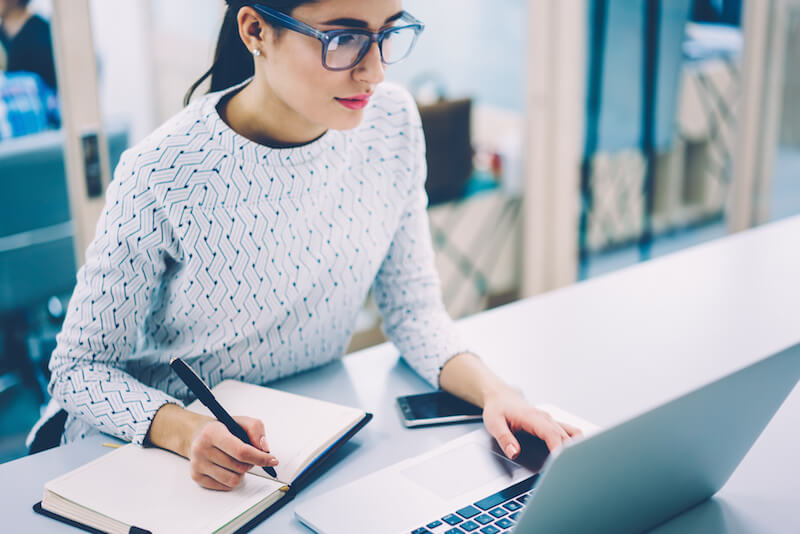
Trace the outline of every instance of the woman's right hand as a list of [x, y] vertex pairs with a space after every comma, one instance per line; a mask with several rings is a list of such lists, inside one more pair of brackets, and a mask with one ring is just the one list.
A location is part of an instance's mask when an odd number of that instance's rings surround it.
[[263, 423], [257, 419], [242, 416], [233, 418], [245, 429], [251, 442], [257, 446], [246, 444], [230, 433], [222, 423], [216, 420], [211, 420], [200, 426], [193, 438], [188, 451], [192, 479], [201, 486], [209, 489], [227, 491], [236, 487], [241, 481], [245, 473], [255, 465], [273, 467], [279, 464], [277, 458], [269, 453]]
[[279, 464], [275, 455], [270, 454], [263, 424], [260, 420], [248, 417], [237, 417], [233, 418], [246, 430], [250, 441], [257, 446], [248, 445], [231, 434], [223, 424], [214, 418], [192, 412], [173, 404], [165, 404], [158, 411], [152, 421], [145, 443], [157, 446], [172, 451], [189, 459], [192, 479], [203, 487], [216, 490], [229, 491], [238, 485], [247, 471], [255, 465], [273, 467]]

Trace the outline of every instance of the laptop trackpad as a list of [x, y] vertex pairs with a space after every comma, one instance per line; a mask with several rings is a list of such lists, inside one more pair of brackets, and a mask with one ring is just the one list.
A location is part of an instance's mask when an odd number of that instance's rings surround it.
[[476, 443], [467, 443], [460, 447], [446, 451], [405, 469], [400, 472], [412, 482], [421, 486], [434, 493], [443, 499], [448, 500], [485, 485], [489, 482], [500, 479], [506, 479], [510, 485], [512, 481], [512, 475], [520, 466]]

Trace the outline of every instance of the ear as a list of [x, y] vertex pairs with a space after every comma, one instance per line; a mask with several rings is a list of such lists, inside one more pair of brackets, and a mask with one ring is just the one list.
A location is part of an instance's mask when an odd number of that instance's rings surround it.
[[272, 33], [272, 29], [252, 7], [244, 6], [238, 11], [237, 18], [239, 33], [241, 39], [250, 52], [257, 50], [264, 54], [263, 46], [267, 39]]

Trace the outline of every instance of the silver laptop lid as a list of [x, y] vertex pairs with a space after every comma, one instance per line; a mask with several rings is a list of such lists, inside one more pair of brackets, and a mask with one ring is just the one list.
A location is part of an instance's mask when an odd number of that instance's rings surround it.
[[536, 488], [515, 529], [514, 533], [639, 532], [652, 528], [713, 495], [726, 482], [800, 378], [800, 343], [693, 391], [634, 418], [566, 447], [548, 460]]

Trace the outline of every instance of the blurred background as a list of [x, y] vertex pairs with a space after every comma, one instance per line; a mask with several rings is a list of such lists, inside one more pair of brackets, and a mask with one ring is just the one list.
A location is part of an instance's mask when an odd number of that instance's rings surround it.
[[[404, 7], [427, 25], [410, 59], [388, 69], [387, 79], [407, 86], [418, 101], [427, 138], [429, 216], [445, 303], [452, 316], [459, 317], [568, 285], [800, 212], [800, 0], [404, 0]], [[0, 463], [26, 454], [25, 437], [47, 399], [47, 366], [87, 243], [91, 240], [110, 176], [121, 154], [181, 108], [185, 91], [210, 65], [224, 7], [223, 0], [0, 0], [0, 395]], [[350, 351], [382, 341], [376, 308], [367, 300]]]

